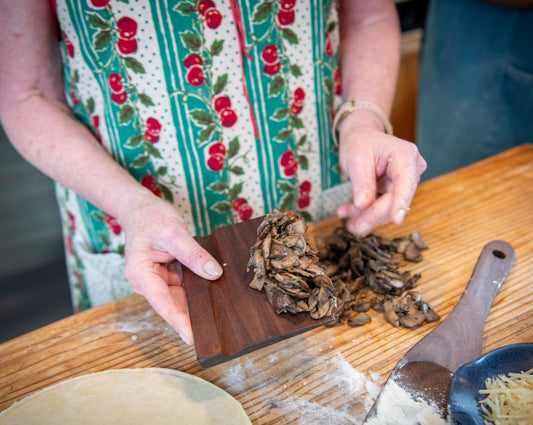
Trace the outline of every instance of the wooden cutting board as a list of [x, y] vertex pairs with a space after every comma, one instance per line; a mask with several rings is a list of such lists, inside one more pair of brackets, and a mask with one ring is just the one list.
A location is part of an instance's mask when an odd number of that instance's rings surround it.
[[253, 270], [247, 271], [246, 266], [250, 257], [250, 249], [257, 239], [256, 231], [263, 218], [261, 217], [218, 229], [208, 236], [195, 239], [223, 265], [224, 275], [216, 281], [208, 281], [186, 269], [183, 274], [193, 333], [197, 360], [203, 368], [215, 365], [322, 325], [333, 320], [332, 316], [316, 320], [306, 313], [293, 314], [287, 313], [277, 314], [268, 302], [265, 293], [248, 287], [254, 275]]

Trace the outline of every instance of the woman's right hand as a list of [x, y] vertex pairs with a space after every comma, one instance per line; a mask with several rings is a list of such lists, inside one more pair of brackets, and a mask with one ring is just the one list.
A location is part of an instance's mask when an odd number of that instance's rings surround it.
[[186, 343], [193, 344], [192, 331], [182, 277], [181, 265], [185, 266], [198, 275], [206, 279], [213, 280], [218, 279], [222, 274], [222, 267], [206, 250], [199, 245], [189, 232], [185, 222], [172, 205], [148, 192], [135, 201], [133, 205], [127, 205], [126, 212], [117, 218], [125, 233], [126, 266], [125, 271], [126, 278], [130, 281], [135, 292], [145, 297], [158, 314], [172, 326]]

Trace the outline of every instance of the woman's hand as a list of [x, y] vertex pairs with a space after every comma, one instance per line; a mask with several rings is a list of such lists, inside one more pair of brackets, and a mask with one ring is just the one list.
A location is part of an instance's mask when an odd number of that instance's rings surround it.
[[190, 234], [185, 223], [173, 206], [148, 192], [145, 197], [136, 201], [136, 205], [129, 205], [126, 213], [117, 218], [125, 233], [126, 247], [126, 277], [131, 283], [135, 292], [144, 296], [159, 315], [174, 327], [184, 341], [189, 344], [193, 343], [192, 331], [182, 278], [182, 264], [198, 275], [210, 280], [218, 279], [222, 273], [222, 268], [213, 257], [198, 244]]
[[364, 235], [368, 234], [375, 226], [391, 222], [398, 224], [402, 222], [409, 208], [421, 175], [426, 170], [426, 163], [419, 153], [415, 144], [384, 133], [373, 126], [360, 126], [345, 122], [341, 127], [339, 154], [341, 166], [352, 182], [354, 199], [354, 203], [341, 205], [337, 211], [339, 217], [348, 218], [346, 225], [349, 231], [355, 234]]

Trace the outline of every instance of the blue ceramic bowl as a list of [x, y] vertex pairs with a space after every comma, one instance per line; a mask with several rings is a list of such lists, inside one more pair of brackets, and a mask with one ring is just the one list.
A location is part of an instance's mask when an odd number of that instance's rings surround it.
[[478, 394], [480, 390], [485, 388], [485, 379], [494, 378], [501, 374], [518, 373], [533, 368], [533, 343], [521, 343], [501, 347], [490, 352], [471, 362], [461, 365], [452, 378], [449, 394], [449, 411], [451, 419], [462, 425], [485, 425], [479, 406], [479, 401], [486, 396]]

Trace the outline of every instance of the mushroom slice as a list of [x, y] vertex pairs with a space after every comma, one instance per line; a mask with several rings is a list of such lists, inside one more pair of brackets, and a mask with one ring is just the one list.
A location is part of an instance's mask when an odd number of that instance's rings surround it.
[[288, 269], [295, 266], [298, 262], [299, 261], [297, 256], [293, 253], [289, 251], [286, 256], [285, 256], [281, 258], [271, 259], [270, 262], [272, 268], [277, 269]]
[[303, 218], [299, 218], [294, 221], [286, 226], [286, 228], [287, 234], [292, 235], [306, 235], [307, 233], [307, 226], [304, 219]]
[[357, 327], [365, 325], [369, 323], [370, 323], [371, 319], [369, 315], [365, 312], [361, 312], [359, 313], [354, 315], [348, 319], [347, 324], [352, 327]]
[[411, 243], [408, 243], [403, 253], [403, 256], [405, 260], [413, 262], [419, 262], [423, 259], [421, 252], [413, 242], [409, 242]]
[[260, 249], [256, 249], [254, 252], [253, 256], [253, 260], [255, 267], [254, 269], [256, 274], [261, 275], [259, 276], [264, 276], [268, 273], [266, 273], [266, 269], [265, 258], [264, 258]]
[[424, 241], [420, 233], [418, 232], [414, 232], [410, 234], [410, 238], [415, 245], [419, 250], [423, 250], [428, 249], [428, 247]]
[[265, 282], [266, 279], [265, 276], [261, 276], [257, 274], [256, 274], [253, 279], [252, 282], [250, 282], [249, 286], [256, 290], [260, 291], [263, 289]]
[[281, 242], [286, 246], [302, 254], [302, 256], [305, 252], [307, 247], [307, 243], [304, 237], [300, 234], [292, 234], [282, 238]]
[[273, 307], [278, 314], [287, 311], [288, 308], [294, 304], [292, 298], [283, 291], [274, 285], [265, 285], [265, 291], [269, 302]]

